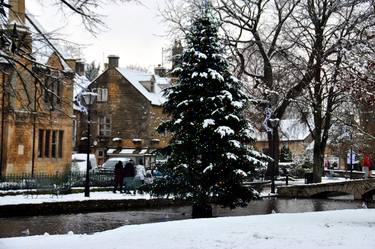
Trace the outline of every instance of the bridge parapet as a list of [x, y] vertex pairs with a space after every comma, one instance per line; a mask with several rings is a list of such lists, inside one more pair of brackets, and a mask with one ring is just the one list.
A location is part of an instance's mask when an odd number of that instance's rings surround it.
[[282, 186], [277, 188], [277, 192], [279, 197], [288, 198], [311, 198], [320, 194], [327, 193], [343, 193], [352, 194], [355, 200], [363, 199], [366, 194], [366, 198], [371, 195], [373, 191], [375, 194], [375, 179], [368, 179], [366, 180], [351, 180], [345, 181], [324, 183], [306, 184], [300, 185]]

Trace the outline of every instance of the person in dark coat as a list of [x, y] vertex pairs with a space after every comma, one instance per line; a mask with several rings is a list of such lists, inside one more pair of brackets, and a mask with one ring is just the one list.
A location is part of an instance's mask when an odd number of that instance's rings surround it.
[[123, 173], [124, 179], [125, 189], [126, 193], [130, 193], [129, 189], [134, 189], [134, 193], [135, 195], [134, 183], [135, 169], [134, 162], [132, 159], [125, 164]]
[[114, 184], [114, 188], [113, 192], [116, 193], [118, 185], [121, 194], [123, 192], [122, 187], [123, 189], [123, 165], [121, 161], [117, 161], [119, 162], [115, 165], [114, 173], [115, 175]]

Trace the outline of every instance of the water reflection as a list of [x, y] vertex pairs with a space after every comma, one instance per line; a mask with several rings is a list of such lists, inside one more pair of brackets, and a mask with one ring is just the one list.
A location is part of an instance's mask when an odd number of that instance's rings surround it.
[[[0, 218], [0, 237], [5, 237], [22, 236], [22, 231], [29, 229], [31, 235], [40, 235], [46, 232], [50, 234], [65, 234], [71, 231], [80, 234], [86, 233], [88, 234], [116, 228], [126, 225], [137, 224], [160, 222], [175, 220], [187, 219], [191, 218], [191, 207], [174, 207], [172, 208], [154, 209], [131, 211], [80, 214], [45, 216], [5, 218]], [[330, 200], [310, 199], [275, 199], [272, 198], [251, 202], [247, 208], [239, 208], [231, 210], [216, 206], [212, 209], [215, 217], [269, 214], [273, 212], [282, 213], [291, 213], [317, 211], [361, 208], [363, 202]]]

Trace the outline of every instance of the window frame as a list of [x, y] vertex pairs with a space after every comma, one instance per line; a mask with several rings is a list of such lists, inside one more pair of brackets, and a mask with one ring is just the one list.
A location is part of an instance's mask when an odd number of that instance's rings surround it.
[[101, 88], [97, 88], [97, 101], [100, 102], [107, 102], [108, 100], [108, 88], [100, 87]]
[[46, 129], [38, 129], [38, 134], [37, 157], [40, 159], [54, 159], [63, 158], [64, 148], [64, 130]]
[[98, 119], [98, 136], [106, 137], [110, 137], [112, 132], [112, 121], [111, 117], [105, 116], [99, 116]]

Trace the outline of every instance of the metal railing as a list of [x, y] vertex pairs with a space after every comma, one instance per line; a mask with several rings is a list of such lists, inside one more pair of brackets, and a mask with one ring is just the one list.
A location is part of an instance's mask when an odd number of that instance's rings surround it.
[[[68, 172], [70, 173], [58, 174], [52, 174], [38, 173], [33, 175], [26, 173], [14, 174], [10, 174], [0, 177], [0, 191], [15, 190], [31, 190], [29, 189], [42, 190], [54, 189], [58, 188], [68, 190], [74, 187], [83, 187], [85, 182], [85, 172]], [[95, 187], [104, 187], [113, 186], [113, 181], [114, 177], [113, 173], [103, 172], [90, 172], [90, 186]]]

